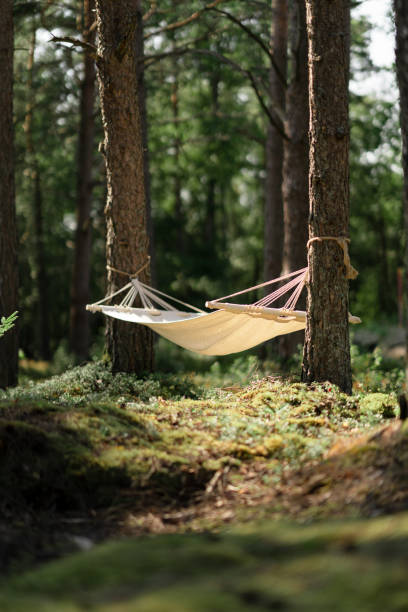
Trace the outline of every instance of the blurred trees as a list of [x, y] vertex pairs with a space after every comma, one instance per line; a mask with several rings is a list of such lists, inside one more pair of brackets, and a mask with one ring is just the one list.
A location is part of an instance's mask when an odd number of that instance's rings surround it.
[[[394, 0], [394, 4], [396, 31], [396, 68], [400, 99], [400, 123], [402, 138], [402, 164], [404, 181], [403, 198], [404, 225], [406, 242], [404, 262], [405, 266], [405, 305], [407, 308], [408, 298], [408, 243], [407, 239], [408, 233], [408, 8], [406, 3], [401, 0]], [[406, 383], [408, 382], [408, 349], [406, 356]], [[406, 332], [406, 347], [408, 348], [408, 333]], [[406, 330], [408, 329], [408, 321], [406, 321]]]
[[[271, 57], [265, 50], [270, 46], [273, 15], [271, 2], [229, 0], [225, 3], [178, 0], [166, 0], [160, 3], [142, 2], [144, 38], [143, 62], [140, 47], [135, 54], [139, 81], [145, 82], [147, 121], [143, 128], [144, 154], [148, 143], [150, 170], [150, 196], [155, 239], [157, 284], [163, 289], [202, 307], [204, 300], [264, 280], [265, 188], [268, 178], [265, 154], [268, 134], [275, 129], [272, 121], [274, 98], [270, 91]], [[95, 104], [95, 135], [92, 152], [92, 197], [88, 207], [90, 223], [77, 222], [77, 184], [85, 162], [79, 161], [78, 142], [85, 57], [81, 26], [78, 22], [79, 3], [71, 0], [62, 6], [51, 1], [45, 8], [38, 2], [17, 2], [18, 24], [15, 47], [15, 111], [17, 208], [20, 242], [21, 308], [21, 346], [28, 356], [41, 356], [39, 304], [41, 297], [34, 225], [32, 165], [27, 154], [27, 134], [23, 130], [30, 88], [33, 96], [31, 135], [41, 187], [42, 207], [42, 242], [45, 262], [50, 352], [67, 343], [76, 234], [85, 226], [93, 231], [89, 301], [105, 295], [105, 225], [102, 211], [106, 200], [104, 162], [96, 147], [104, 137], [98, 109]], [[361, 275], [351, 288], [352, 308], [366, 320], [394, 316], [396, 302], [395, 273], [402, 260], [400, 143], [397, 117], [392, 105], [380, 99], [351, 96], [351, 256]], [[305, 120], [303, 105], [292, 88], [300, 84], [301, 34], [298, 2], [291, 1], [289, 74], [286, 91], [287, 123], [296, 121], [296, 111]], [[360, 21], [353, 24], [353, 74], [364, 73], [371, 69], [365, 55], [370, 24]], [[33, 20], [36, 24], [36, 41], [31, 87], [27, 65]], [[290, 146], [299, 146], [299, 155], [306, 155], [305, 127], [295, 129]], [[99, 317], [92, 317], [92, 339], [104, 323]], [[296, 246], [304, 241], [296, 228], [291, 233]], [[145, 172], [145, 196], [149, 202], [149, 175]], [[299, 179], [299, 189], [305, 189], [304, 179], [296, 172], [291, 176]], [[288, 149], [286, 165], [294, 168]], [[80, 333], [72, 332], [71, 347]], [[286, 268], [296, 264], [286, 259]], [[292, 197], [304, 203], [304, 196]]]
[[96, 29], [94, 23], [94, 0], [84, 0], [80, 12], [79, 17], [83, 32], [82, 39], [85, 45], [83, 53], [83, 76], [80, 86], [79, 125], [77, 163], [76, 225], [74, 249], [74, 258], [71, 285], [70, 325], [70, 348], [79, 359], [87, 359], [89, 355], [90, 333], [89, 314], [85, 309], [90, 297], [91, 257], [93, 177], [94, 155], [95, 109], [95, 83], [96, 79], [95, 58], [92, 49], [95, 43]]

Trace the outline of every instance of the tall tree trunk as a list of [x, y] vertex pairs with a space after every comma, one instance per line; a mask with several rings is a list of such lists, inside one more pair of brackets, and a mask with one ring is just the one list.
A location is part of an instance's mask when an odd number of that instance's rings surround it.
[[396, 29], [396, 65], [397, 75], [400, 97], [400, 120], [402, 139], [402, 161], [404, 181], [403, 186], [403, 198], [405, 241], [405, 286], [404, 290], [405, 298], [405, 325], [407, 326], [406, 339], [406, 384], [408, 384], [408, 318], [407, 314], [408, 302], [408, 7], [405, 0], [394, 0], [395, 19]]
[[[264, 279], [268, 280], [279, 276], [282, 266], [283, 226], [282, 182], [283, 154], [283, 138], [275, 127], [269, 122], [267, 132], [265, 150], [266, 177], [265, 184], [264, 235]], [[272, 0], [272, 11], [271, 48], [275, 62], [279, 69], [279, 75], [274, 66], [270, 67], [269, 86], [272, 103], [284, 111], [285, 105], [285, 82], [287, 66], [287, 0]]]
[[[17, 310], [18, 273], [17, 268], [17, 237], [15, 207], [13, 129], [13, 0], [3, 0], [0, 4], [0, 74], [1, 78], [0, 97], [0, 263], [0, 316], [7, 316]], [[18, 341], [17, 326], [9, 331], [0, 340], [0, 388], [17, 384], [18, 368]]]
[[24, 128], [26, 139], [27, 162], [32, 188], [31, 211], [33, 221], [34, 239], [33, 249], [34, 253], [34, 274], [37, 282], [38, 292], [38, 300], [36, 306], [36, 344], [39, 356], [47, 361], [51, 356], [50, 347], [49, 316], [48, 297], [48, 279], [44, 246], [43, 201], [40, 170], [35, 147], [33, 133], [33, 114], [35, 106], [35, 96], [33, 84], [35, 51], [36, 47], [36, 24], [33, 20], [32, 31], [27, 64], [27, 101]]
[[[307, 254], [309, 199], [308, 183], [309, 161], [309, 147], [308, 136], [309, 118], [307, 44], [306, 19], [306, 9], [304, 0], [289, 0], [289, 76], [286, 94], [286, 114], [285, 131], [288, 137], [284, 144], [283, 185], [284, 245], [282, 272], [285, 274], [307, 266]], [[280, 342], [280, 355], [285, 359], [293, 355], [298, 345], [304, 342], [304, 331], [282, 336]], [[306, 304], [306, 296], [301, 296], [297, 307], [304, 309]]]
[[[146, 263], [149, 251], [147, 199], [145, 180], [145, 157], [143, 149], [143, 131], [140, 93], [138, 86], [139, 76], [137, 67], [138, 53], [137, 36], [140, 32], [141, 0], [96, 0], [96, 11], [98, 35], [97, 67], [103, 126], [105, 135], [104, 144], [108, 193], [105, 211], [107, 226], [107, 265], [133, 274]], [[153, 354], [151, 331], [145, 327], [112, 320], [108, 322], [107, 336], [109, 353], [114, 371], [139, 372], [151, 370]], [[123, 285], [123, 278], [110, 268], [107, 277], [107, 293], [112, 293]], [[151, 278], [146, 268], [141, 275], [141, 281], [149, 282]]]
[[[322, 237], [344, 237], [348, 236], [349, 212], [349, 166], [348, 162], [349, 146], [348, 97], [350, 30], [350, 0], [306, 0], [308, 42], [310, 125], [310, 158], [309, 191], [310, 201], [309, 238]], [[352, 389], [348, 321], [348, 283], [345, 272], [343, 251], [334, 239], [310, 242], [308, 257], [309, 272], [307, 308], [307, 322], [303, 361], [302, 379], [307, 382], [327, 380], [339, 386], [343, 391], [350, 393]]]
[[[81, 87], [80, 110], [80, 121], [78, 142], [77, 225], [75, 237], [74, 264], [71, 285], [70, 334], [70, 348], [80, 360], [89, 358], [89, 342], [90, 338], [89, 321], [89, 314], [84, 307], [90, 301], [89, 297], [92, 233], [91, 209], [92, 205], [92, 177], [94, 134], [95, 130], [94, 113], [95, 85], [96, 75], [94, 61], [89, 51], [85, 50], [83, 63], [84, 75]], [[94, 18], [94, 0], [83, 0], [83, 41], [93, 44], [95, 40], [95, 30], [91, 28]]]

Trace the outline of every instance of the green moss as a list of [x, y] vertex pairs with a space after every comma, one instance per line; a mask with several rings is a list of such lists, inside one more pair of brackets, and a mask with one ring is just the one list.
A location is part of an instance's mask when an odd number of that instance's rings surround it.
[[406, 609], [408, 600], [406, 589], [406, 548], [408, 540], [408, 514], [396, 517], [342, 522], [319, 523], [309, 526], [263, 523], [254, 524], [219, 535], [168, 535], [104, 544], [87, 553], [79, 554], [12, 578], [0, 586], [0, 606], [3, 612], [19, 612], [25, 610], [41, 610], [57, 612], [88, 610], [102, 612], [129, 612], [135, 610], [143, 612], [169, 612], [242, 611], [286, 609], [302, 612], [321, 610], [372, 612], [378, 610], [401, 612]]
[[359, 401], [360, 412], [367, 417], [373, 417], [377, 420], [379, 415], [383, 418], [394, 418], [397, 413], [397, 404], [394, 398], [388, 394], [382, 393], [369, 393], [362, 396]]
[[[350, 398], [331, 385], [323, 384], [312, 386], [269, 378], [254, 382], [237, 393], [219, 392], [217, 398], [169, 400], [163, 396], [163, 384], [150, 380], [141, 381], [124, 375], [115, 379], [103, 365], [92, 365], [77, 369], [30, 388], [31, 399], [26, 399], [27, 390], [13, 391], [14, 397], [0, 402], [0, 452], [5, 453], [0, 475], [0, 482], [6, 490], [17, 492], [22, 500], [28, 500], [35, 490], [34, 500], [59, 500], [58, 505], [78, 506], [85, 503], [102, 504], [112, 495], [112, 488], [132, 483], [132, 487], [151, 485], [155, 495], [174, 494], [178, 484], [185, 482], [188, 473], [191, 486], [204, 489], [212, 474], [224, 465], [238, 466], [243, 462], [272, 458], [277, 460], [269, 469], [279, 470], [322, 457], [336, 436], [347, 428], [364, 429], [369, 425], [381, 422], [395, 402], [391, 395], [371, 394], [357, 398]], [[127, 398], [112, 395], [114, 389], [135, 394]], [[166, 379], [166, 388], [180, 389], [179, 383]], [[44, 391], [48, 401], [33, 399]], [[147, 390], [162, 394], [147, 398]], [[71, 401], [65, 402], [67, 392]]]

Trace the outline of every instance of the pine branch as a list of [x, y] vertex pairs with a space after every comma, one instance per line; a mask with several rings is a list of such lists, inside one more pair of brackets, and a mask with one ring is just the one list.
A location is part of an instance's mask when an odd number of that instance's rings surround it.
[[183, 27], [196, 20], [204, 13], [213, 9], [219, 4], [226, 0], [215, 0], [201, 9], [193, 13], [193, 14], [186, 18], [176, 22], [174, 22], [163, 27], [150, 33], [145, 35], [144, 39], [146, 40], [150, 38], [160, 34], [164, 32], [171, 31]]
[[156, 0], [152, 0], [150, 4], [150, 7], [148, 11], [144, 14], [142, 19], [143, 19], [144, 22], [148, 20], [153, 14], [157, 12], [157, 2]]
[[268, 106], [265, 102], [256, 82], [256, 78], [250, 70], [243, 69], [239, 64], [223, 55], [213, 51], [196, 49], [191, 49], [191, 52], [198, 54], [206, 55], [213, 57], [226, 64], [247, 77], [262, 109], [267, 116], [270, 122], [284, 139], [288, 141], [288, 138], [283, 127], [284, 117], [283, 111], [271, 101], [271, 105], [274, 113], [276, 114], [277, 118], [273, 114]]
[[252, 39], [258, 44], [267, 56], [277, 74], [278, 77], [285, 87], [287, 86], [286, 80], [275, 60], [274, 55], [270, 48], [265, 44], [261, 37], [256, 34], [247, 26], [239, 19], [227, 11], [213, 7], [211, 10], [220, 14], [221, 14], [237, 25]]
[[74, 47], [80, 47], [92, 53], [93, 56], [96, 56], [97, 48], [93, 45], [91, 43], [80, 40], [69, 36], [61, 37], [55, 37], [50, 31], [51, 39], [47, 42], [64, 43], [70, 43]]

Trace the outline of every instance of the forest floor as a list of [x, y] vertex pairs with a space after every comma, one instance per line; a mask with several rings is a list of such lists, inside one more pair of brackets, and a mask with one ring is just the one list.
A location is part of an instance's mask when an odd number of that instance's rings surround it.
[[26, 380], [23, 385], [0, 395], [0, 563], [4, 578], [0, 581], [0, 610], [14, 612], [33, 610], [58, 612], [86, 610], [156, 612], [303, 610], [407, 610], [408, 511], [408, 426], [399, 419], [397, 396], [401, 375], [399, 367], [387, 370], [378, 355], [367, 357], [360, 355], [353, 396], [347, 396], [328, 383], [307, 386], [291, 378], [259, 372], [245, 385], [242, 364], [230, 381], [212, 366], [212, 380], [190, 375], [158, 375], [140, 379], [127, 375], [112, 375], [105, 364], [93, 363], [41, 381]]

